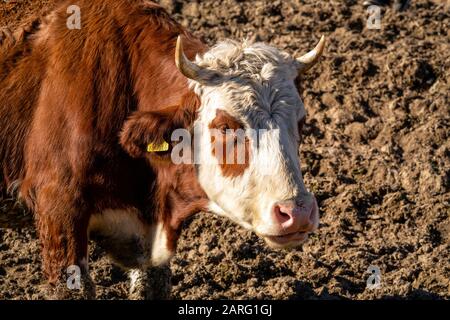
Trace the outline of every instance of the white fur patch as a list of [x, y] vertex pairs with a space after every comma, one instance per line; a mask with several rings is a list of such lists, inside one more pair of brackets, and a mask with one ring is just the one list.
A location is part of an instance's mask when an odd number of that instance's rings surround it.
[[134, 209], [124, 210], [115, 210], [109, 209], [100, 214], [95, 214], [91, 216], [89, 224], [89, 232], [98, 232], [107, 237], [109, 237], [114, 241], [126, 240], [132, 238], [139, 238], [143, 245], [146, 251], [145, 255], [140, 258], [142, 266], [157, 266], [168, 262], [174, 253], [168, 249], [167, 242], [167, 234], [162, 224], [158, 223], [153, 225], [147, 224], [140, 219], [138, 210]]
[[142, 276], [142, 271], [139, 269], [133, 269], [129, 271], [130, 285], [130, 290], [131, 292], [135, 290], [136, 286], [138, 286], [141, 280]]
[[167, 233], [162, 223], [158, 223], [153, 231], [154, 235], [152, 245], [152, 249], [151, 262], [153, 266], [158, 266], [167, 263], [174, 254], [174, 252], [170, 251], [168, 248]]

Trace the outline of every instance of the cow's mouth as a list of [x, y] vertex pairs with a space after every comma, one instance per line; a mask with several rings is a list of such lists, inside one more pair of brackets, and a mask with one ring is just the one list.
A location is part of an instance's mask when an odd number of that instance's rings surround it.
[[289, 247], [299, 245], [305, 241], [307, 240], [309, 232], [292, 232], [294, 233], [290, 233], [282, 235], [276, 235], [264, 236], [264, 237], [270, 246], [271, 245], [275, 247]]

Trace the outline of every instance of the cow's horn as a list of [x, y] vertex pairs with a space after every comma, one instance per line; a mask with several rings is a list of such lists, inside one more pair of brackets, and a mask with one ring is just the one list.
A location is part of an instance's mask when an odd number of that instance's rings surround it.
[[305, 72], [315, 65], [321, 56], [323, 52], [325, 45], [325, 38], [326, 37], [322, 36], [319, 42], [314, 49], [302, 56], [296, 59], [299, 63], [300, 65], [298, 69], [299, 74], [301, 74]]
[[175, 58], [175, 62], [177, 67], [182, 74], [188, 78], [194, 80], [200, 80], [201, 74], [202, 69], [197, 65], [189, 60], [185, 55], [183, 50], [182, 37], [178, 36], [176, 45]]

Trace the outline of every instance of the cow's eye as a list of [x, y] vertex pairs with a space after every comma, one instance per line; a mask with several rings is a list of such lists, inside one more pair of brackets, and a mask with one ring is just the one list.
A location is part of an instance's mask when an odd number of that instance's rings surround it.
[[220, 132], [220, 133], [225, 135], [226, 133], [227, 135], [227, 130], [229, 130], [230, 129], [228, 125], [226, 124], [222, 124], [224, 125], [220, 125], [218, 128], [218, 129]]

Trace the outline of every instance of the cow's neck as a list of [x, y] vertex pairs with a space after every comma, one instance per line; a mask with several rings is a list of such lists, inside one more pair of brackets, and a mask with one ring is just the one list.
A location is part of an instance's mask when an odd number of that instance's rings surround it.
[[168, 164], [157, 169], [157, 184], [155, 190], [155, 198], [157, 202], [156, 214], [159, 221], [163, 221], [164, 226], [168, 236], [168, 245], [170, 250], [174, 250], [178, 238], [184, 221], [198, 212], [207, 210], [209, 201], [204, 191], [198, 182], [195, 170], [194, 165], [180, 164]]
[[[134, 23], [132, 32], [126, 33], [125, 37], [130, 36], [127, 41], [132, 44], [130, 48], [131, 62], [131, 69], [136, 97], [138, 102], [137, 109], [141, 111], [154, 111], [179, 104], [180, 100], [189, 91], [187, 79], [180, 73], [175, 64], [175, 49], [176, 39], [180, 33], [184, 36], [184, 47], [185, 53], [189, 59], [193, 59], [195, 55], [206, 51], [208, 47], [167, 16], [163, 10], [158, 9], [153, 18], [158, 20], [158, 28], [152, 28], [146, 19]], [[183, 221], [197, 212], [204, 210], [207, 206], [208, 202], [206, 195], [198, 183], [194, 165], [178, 165], [170, 164], [152, 166], [156, 174], [156, 181], [152, 199], [156, 199], [155, 212], [158, 221], [163, 221], [168, 237], [168, 245], [174, 249]], [[138, 38], [133, 38], [136, 34], [140, 34]], [[131, 26], [127, 25], [128, 31]]]

